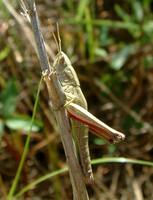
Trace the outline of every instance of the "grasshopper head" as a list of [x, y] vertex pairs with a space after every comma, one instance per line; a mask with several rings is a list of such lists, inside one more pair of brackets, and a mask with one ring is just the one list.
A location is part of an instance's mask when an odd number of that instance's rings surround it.
[[55, 58], [53, 65], [54, 68], [56, 69], [57, 73], [62, 73], [66, 67], [70, 66], [71, 64], [71, 62], [68, 57], [65, 53], [61, 51], [61, 52], [58, 53]]

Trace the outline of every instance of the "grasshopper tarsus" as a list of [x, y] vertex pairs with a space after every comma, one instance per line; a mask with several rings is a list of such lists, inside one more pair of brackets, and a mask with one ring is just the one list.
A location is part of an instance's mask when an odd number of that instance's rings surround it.
[[117, 143], [124, 140], [125, 139], [125, 135], [124, 134], [120, 132], [116, 132], [115, 134], [114, 132], [114, 139], [113, 143]]

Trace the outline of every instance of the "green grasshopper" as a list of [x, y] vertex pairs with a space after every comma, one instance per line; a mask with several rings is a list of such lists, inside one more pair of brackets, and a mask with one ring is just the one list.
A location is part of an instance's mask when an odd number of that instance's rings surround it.
[[86, 182], [90, 183], [91, 182], [93, 181], [93, 175], [92, 170], [89, 150], [88, 143], [88, 131], [89, 129], [93, 132], [97, 134], [97, 135], [106, 139], [107, 141], [115, 143], [120, 141], [124, 139], [125, 137], [123, 134], [113, 129], [98, 119], [90, 113], [87, 110], [87, 103], [85, 98], [80, 87], [80, 83], [76, 73], [68, 57], [61, 49], [61, 42], [59, 34], [59, 29], [58, 31], [58, 36], [59, 44], [57, 41], [55, 35], [54, 37], [58, 47], [59, 52], [58, 52], [53, 63], [53, 69], [56, 73], [59, 81], [63, 89], [66, 96], [66, 102], [65, 106], [69, 116], [71, 124], [73, 135], [78, 152], [78, 154], [83, 174], [84, 174]]
[[[59, 34], [59, 30], [58, 33], [58, 37], [59, 43], [58, 47], [59, 51], [53, 63], [53, 70], [55, 70], [59, 81], [63, 89], [66, 96], [66, 107], [72, 102], [78, 105], [87, 110], [87, 103], [85, 98], [82, 92], [80, 87], [80, 83], [76, 73], [67, 55], [62, 51], [61, 50], [61, 42]], [[70, 120], [73, 135], [78, 152], [80, 162], [83, 173], [87, 182], [89, 182], [93, 181], [93, 176], [90, 157], [89, 149], [88, 144], [88, 126], [84, 125], [77, 120], [73, 119]], [[57, 43], [55, 36], [54, 36], [56, 43]]]

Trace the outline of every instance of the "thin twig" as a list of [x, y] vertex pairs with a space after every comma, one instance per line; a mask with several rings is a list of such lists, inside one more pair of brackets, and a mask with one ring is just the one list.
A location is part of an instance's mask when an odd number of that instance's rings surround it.
[[[35, 42], [33, 34], [31, 30], [27, 25], [26, 21], [24, 17], [20, 17], [22, 16], [16, 12], [16, 11], [8, 0], [2, 0], [4, 4], [9, 12], [14, 18], [19, 25], [24, 34], [24, 35], [27, 40], [29, 45], [30, 44], [35, 50], [36, 51], [37, 51]], [[51, 48], [50, 48], [48, 44], [45, 44], [46, 49], [49, 56], [53, 59], [55, 58], [55, 55]], [[22, 3], [22, 6], [21, 4], [22, 9], [26, 9], [25, 8]]]

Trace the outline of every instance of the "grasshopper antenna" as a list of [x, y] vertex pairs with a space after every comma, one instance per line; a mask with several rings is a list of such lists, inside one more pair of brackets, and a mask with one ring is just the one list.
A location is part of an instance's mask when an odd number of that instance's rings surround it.
[[52, 34], [57, 47], [59, 53], [61, 53], [61, 40], [60, 36], [58, 22], [57, 24], [57, 37], [56, 37], [53, 31]]
[[56, 37], [53, 31], [52, 33], [53, 37], [58, 50], [60, 53], [60, 50], [58, 42]]
[[57, 22], [57, 34], [58, 40], [59, 44], [58, 42], [59, 52], [63, 51], [61, 49], [61, 41], [59, 29], [59, 24]]

